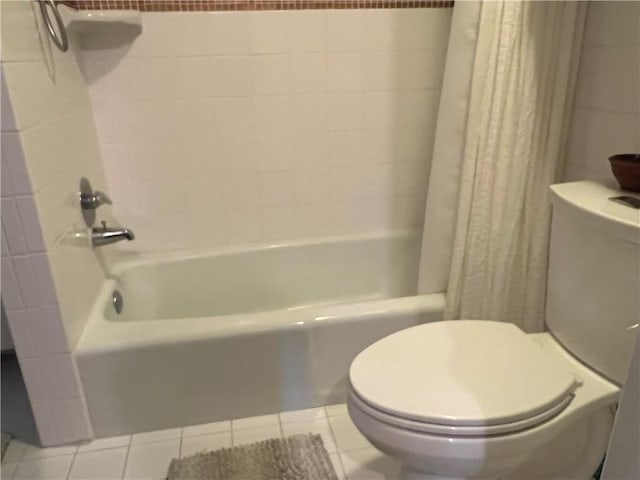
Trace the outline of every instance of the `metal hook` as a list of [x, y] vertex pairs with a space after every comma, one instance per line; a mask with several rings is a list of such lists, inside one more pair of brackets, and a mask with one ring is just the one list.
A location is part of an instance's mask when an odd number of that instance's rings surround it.
[[[55, 45], [63, 52], [67, 51], [69, 47], [68, 39], [66, 29], [56, 4], [54, 0], [38, 0], [39, 4], [46, 26]], [[60, 33], [60, 39], [57, 35], [49, 15], [49, 9], [53, 12], [57, 24], [58, 30]], [[51, 8], [47, 9], [47, 4]]]

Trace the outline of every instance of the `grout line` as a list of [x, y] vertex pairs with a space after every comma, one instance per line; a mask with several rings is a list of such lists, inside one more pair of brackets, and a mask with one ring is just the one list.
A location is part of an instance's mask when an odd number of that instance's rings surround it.
[[70, 477], [70, 475], [74, 465], [77, 458], [78, 452], [79, 449], [77, 447], [73, 457], [73, 458], [70, 464], [69, 469], [67, 473], [66, 478], [68, 480]]
[[334, 443], [336, 447], [336, 452], [338, 456], [338, 460], [341, 468], [342, 468], [342, 475], [345, 480], [347, 480], [346, 470], [343, 463], [341, 452], [342, 450], [339, 445], [331, 422], [328, 413], [329, 413], [325, 405], [325, 410], [327, 414], [327, 421]]
[[130, 435], [129, 438], [129, 443], [127, 446], [127, 451], [125, 456], [125, 460], [123, 466], [121, 475], [121, 479], [124, 479], [125, 477], [126, 468], [129, 460], [130, 451], [132, 443], [132, 435]]

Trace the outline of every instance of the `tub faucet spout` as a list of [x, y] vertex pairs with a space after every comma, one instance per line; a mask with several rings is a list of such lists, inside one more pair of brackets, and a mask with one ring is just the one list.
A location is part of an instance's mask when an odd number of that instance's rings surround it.
[[127, 228], [108, 228], [105, 221], [102, 222], [102, 227], [94, 227], [91, 231], [91, 236], [92, 246], [96, 247], [111, 244], [125, 239], [131, 241], [135, 239], [133, 231]]

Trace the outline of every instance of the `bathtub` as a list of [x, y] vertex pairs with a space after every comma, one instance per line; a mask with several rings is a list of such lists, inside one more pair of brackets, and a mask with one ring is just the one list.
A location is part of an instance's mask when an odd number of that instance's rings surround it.
[[[75, 352], [95, 437], [111, 436], [313, 407], [346, 401], [346, 378], [351, 361], [360, 350], [386, 335], [417, 324], [441, 320], [444, 303], [443, 294], [416, 295], [419, 237], [403, 231], [384, 236], [345, 237], [276, 245], [149, 257], [116, 265], [103, 286]], [[122, 293], [124, 310], [118, 315], [112, 303], [114, 289]]]

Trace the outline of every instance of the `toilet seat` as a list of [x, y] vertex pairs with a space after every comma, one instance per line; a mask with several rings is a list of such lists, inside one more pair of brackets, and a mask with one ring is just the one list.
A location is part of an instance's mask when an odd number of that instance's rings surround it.
[[570, 403], [580, 382], [567, 367], [545, 353], [537, 343], [514, 325], [499, 322], [457, 320], [438, 322], [414, 327], [398, 332], [375, 343], [359, 354], [353, 362], [350, 370], [351, 400], [366, 414], [383, 422], [412, 431], [455, 436], [478, 436], [504, 434], [534, 427], [557, 415]]
[[574, 396], [570, 395], [548, 410], [528, 418], [509, 423], [495, 425], [473, 426], [436, 424], [418, 421], [389, 414], [379, 410], [363, 401], [352, 389], [348, 400], [354, 404], [364, 413], [377, 420], [399, 428], [416, 432], [454, 437], [474, 437], [494, 435], [503, 435], [517, 432], [538, 426], [562, 412], [571, 402]]

